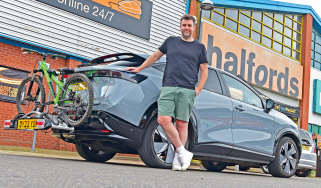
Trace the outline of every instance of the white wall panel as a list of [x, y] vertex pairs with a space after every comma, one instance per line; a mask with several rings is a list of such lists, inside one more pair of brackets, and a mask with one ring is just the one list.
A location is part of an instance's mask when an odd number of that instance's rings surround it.
[[179, 26], [180, 17], [185, 13], [186, 2], [183, 0], [153, 0], [153, 9], [151, 21], [150, 41], [90, 20], [34, 0], [0, 0], [0, 33], [1, 35], [20, 39], [24, 41], [55, 49], [86, 58], [90, 59], [99, 56], [111, 53], [124, 52], [146, 53], [150, 54], [159, 47], [166, 37], [173, 35], [180, 35]]

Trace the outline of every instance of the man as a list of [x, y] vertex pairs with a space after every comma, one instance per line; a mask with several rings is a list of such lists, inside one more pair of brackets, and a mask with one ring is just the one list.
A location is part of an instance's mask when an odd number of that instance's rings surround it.
[[[194, 98], [199, 95], [199, 94], [206, 82], [208, 74], [208, 62], [206, 56], [206, 47], [201, 43], [193, 39], [193, 35], [196, 27], [196, 18], [190, 15], [184, 15], [180, 20], [181, 37], [168, 37], [159, 49], [146, 60], [143, 64], [138, 67], [130, 67], [126, 68], [127, 71], [138, 72], [151, 65], [162, 57], [165, 53], [167, 62], [165, 69], [163, 79], [163, 85], [158, 102], [158, 123], [161, 125], [167, 136], [176, 149], [172, 169], [175, 170], [186, 170], [190, 165], [193, 155], [193, 154], [184, 148], [188, 135], [188, 123], [194, 102]], [[196, 87], [198, 80], [198, 74], [199, 70], [201, 71], [200, 80], [198, 86]], [[176, 129], [173, 123], [172, 118], [176, 121]]]

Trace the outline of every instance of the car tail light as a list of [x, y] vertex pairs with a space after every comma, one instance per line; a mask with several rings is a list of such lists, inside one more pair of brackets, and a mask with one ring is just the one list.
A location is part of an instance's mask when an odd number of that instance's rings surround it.
[[43, 119], [38, 119], [36, 123], [37, 127], [37, 129], [43, 129], [45, 125], [45, 120]]
[[146, 79], [147, 77], [143, 75], [126, 71], [114, 70], [100, 70], [93, 73], [92, 72], [92, 76], [97, 77], [109, 77], [123, 79], [131, 82], [138, 83], [139, 83]]
[[102, 131], [100, 132], [106, 133], [110, 133], [112, 131], [105, 129], [99, 131]]
[[4, 123], [4, 128], [10, 128], [11, 124], [11, 120], [5, 120]]

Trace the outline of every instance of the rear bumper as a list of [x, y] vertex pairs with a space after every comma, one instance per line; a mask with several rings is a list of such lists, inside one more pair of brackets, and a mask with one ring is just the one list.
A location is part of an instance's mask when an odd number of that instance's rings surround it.
[[310, 169], [315, 170], [316, 168], [316, 163], [317, 157], [315, 153], [304, 153], [304, 151], [301, 155], [300, 161], [299, 161], [298, 165], [298, 169]]

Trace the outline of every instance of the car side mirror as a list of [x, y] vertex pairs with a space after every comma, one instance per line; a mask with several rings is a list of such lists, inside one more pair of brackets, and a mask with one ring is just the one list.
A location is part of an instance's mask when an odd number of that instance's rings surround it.
[[265, 112], [267, 112], [267, 114], [270, 110], [274, 108], [275, 104], [273, 100], [271, 99], [267, 99], [266, 102]]

